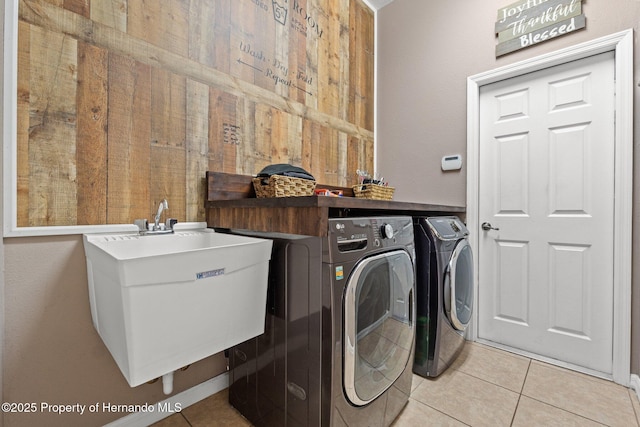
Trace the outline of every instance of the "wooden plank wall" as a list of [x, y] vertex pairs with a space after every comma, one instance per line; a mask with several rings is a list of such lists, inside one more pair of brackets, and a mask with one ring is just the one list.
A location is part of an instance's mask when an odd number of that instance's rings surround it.
[[291, 163], [309, 170], [319, 182], [337, 186], [354, 185], [357, 169], [373, 170], [373, 140], [374, 14], [359, 0], [82, 0], [20, 0], [18, 47], [18, 227], [127, 223], [151, 216], [162, 198], [169, 199], [169, 215], [183, 221], [204, 221], [205, 171], [253, 175], [271, 163]]

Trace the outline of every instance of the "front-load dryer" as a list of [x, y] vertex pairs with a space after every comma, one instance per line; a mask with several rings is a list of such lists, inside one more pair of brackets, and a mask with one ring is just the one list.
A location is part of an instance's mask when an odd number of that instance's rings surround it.
[[427, 218], [414, 218], [414, 231], [416, 250], [416, 302], [417, 316], [416, 345], [413, 372], [424, 377], [437, 377], [457, 358], [465, 343], [464, 333], [471, 320], [474, 295], [473, 262], [471, 247], [468, 240], [469, 231], [458, 217], [429, 217]]

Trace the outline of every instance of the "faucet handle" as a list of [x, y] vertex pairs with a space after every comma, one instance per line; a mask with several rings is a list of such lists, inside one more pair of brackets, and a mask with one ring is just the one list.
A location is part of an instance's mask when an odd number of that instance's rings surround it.
[[148, 227], [148, 220], [146, 219], [138, 219], [134, 220], [134, 225], [136, 225], [139, 229], [141, 231], [147, 231]]
[[167, 218], [165, 225], [167, 229], [171, 229], [172, 230], [175, 224], [178, 223], [178, 220], [174, 218]]

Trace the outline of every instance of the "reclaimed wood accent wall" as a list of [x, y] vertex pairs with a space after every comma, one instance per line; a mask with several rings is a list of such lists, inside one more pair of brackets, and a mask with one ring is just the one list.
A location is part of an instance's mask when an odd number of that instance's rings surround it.
[[307, 169], [319, 182], [339, 186], [355, 185], [357, 169], [373, 170], [374, 13], [360, 0], [20, 0], [18, 46], [18, 190], [18, 227], [132, 223], [135, 218], [150, 218], [163, 198], [169, 201], [169, 215], [183, 221], [205, 221], [206, 171], [253, 175], [271, 163], [290, 163]]

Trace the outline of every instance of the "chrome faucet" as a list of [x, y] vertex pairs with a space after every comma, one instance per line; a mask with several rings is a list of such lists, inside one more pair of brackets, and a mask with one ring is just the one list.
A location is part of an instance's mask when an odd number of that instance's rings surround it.
[[159, 205], [157, 212], [154, 219], [154, 226], [153, 230], [160, 230], [160, 225], [159, 223], [161, 215], [163, 211], [164, 210], [168, 210], [168, 202], [165, 198]]
[[161, 216], [164, 210], [168, 210], [168, 201], [164, 198], [160, 203], [156, 214], [155, 215], [153, 224], [149, 224], [148, 219], [136, 219], [133, 224], [138, 227], [140, 235], [170, 234], [174, 232], [173, 228], [178, 221], [174, 218], [167, 218], [165, 223], [161, 225], [160, 220]]

